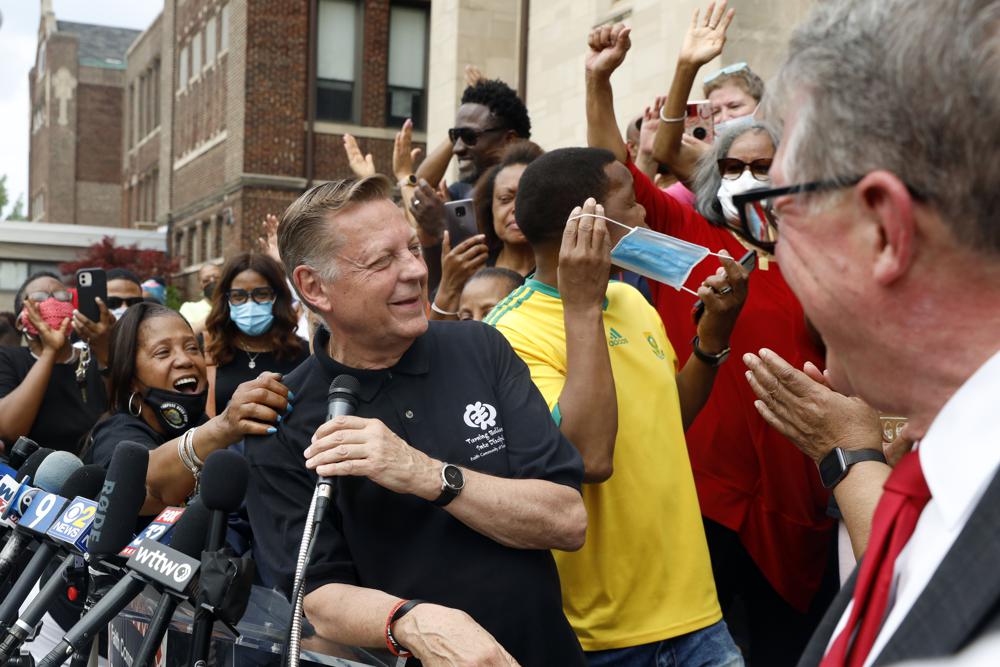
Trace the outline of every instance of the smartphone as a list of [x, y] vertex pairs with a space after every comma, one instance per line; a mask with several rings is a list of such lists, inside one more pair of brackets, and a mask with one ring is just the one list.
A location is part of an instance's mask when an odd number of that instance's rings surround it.
[[[740, 258], [739, 262], [748, 273], [752, 272], [756, 266], [756, 251], [750, 250]], [[692, 314], [696, 327], [705, 310], [705, 303], [700, 299], [693, 305]]]
[[77, 297], [77, 308], [82, 314], [95, 323], [100, 321], [100, 311], [96, 300], [98, 296], [105, 304], [107, 300], [107, 282], [105, 270], [100, 268], [86, 268], [76, 271]]
[[684, 133], [710, 144], [714, 141], [715, 134], [714, 129], [714, 123], [711, 102], [705, 101], [688, 102], [687, 108]]
[[450, 244], [452, 248], [480, 232], [476, 223], [474, 204], [474, 199], [463, 199], [444, 203], [447, 229], [449, 233]]

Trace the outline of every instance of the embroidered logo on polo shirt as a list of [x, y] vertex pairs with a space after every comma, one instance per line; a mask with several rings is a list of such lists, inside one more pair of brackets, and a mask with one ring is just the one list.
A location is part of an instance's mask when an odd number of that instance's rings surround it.
[[475, 404], [467, 404], [463, 418], [466, 424], [470, 427], [485, 430], [495, 426], [497, 413], [495, 408], [489, 404], [478, 401]]
[[665, 353], [659, 346], [657, 342], [653, 336], [650, 332], [643, 332], [646, 337], [646, 340], [650, 346], [654, 354], [661, 360], [665, 358]]
[[609, 346], [614, 347], [620, 345], [626, 344], [629, 342], [627, 338], [619, 333], [614, 328], [610, 328]]

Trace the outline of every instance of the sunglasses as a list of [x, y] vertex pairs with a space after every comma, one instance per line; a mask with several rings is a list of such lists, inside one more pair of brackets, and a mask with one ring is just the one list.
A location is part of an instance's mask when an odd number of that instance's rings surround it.
[[39, 303], [48, 299], [51, 298], [61, 302], [71, 302], [73, 298], [71, 292], [64, 290], [57, 290], [53, 292], [41, 291], [35, 291], [27, 294], [27, 298], [36, 303]]
[[240, 305], [245, 304], [250, 297], [255, 302], [259, 304], [269, 303], [275, 301], [275, 291], [269, 287], [258, 287], [249, 291], [242, 289], [232, 289], [226, 292], [227, 299], [231, 305]]
[[123, 305], [129, 307], [143, 302], [144, 298], [140, 296], [138, 297], [129, 297], [125, 298], [108, 296], [105, 302], [109, 309], [113, 310], [119, 308]]
[[703, 80], [703, 84], [707, 85], [712, 81], [721, 76], [731, 74], [745, 70], [749, 70], [748, 62], [738, 62], [720, 69], [707, 77]]
[[736, 158], [722, 158], [717, 161], [719, 172], [723, 179], [732, 180], [736, 180], [743, 174], [745, 170], [749, 169], [754, 179], [762, 181], [768, 180], [769, 176], [769, 172], [772, 162], [772, 158], [761, 158], [748, 163]]
[[479, 130], [467, 127], [449, 128], [448, 133], [450, 143], [455, 144], [460, 138], [466, 146], [475, 146], [482, 135], [492, 132], [505, 131], [505, 127], [496, 127]]

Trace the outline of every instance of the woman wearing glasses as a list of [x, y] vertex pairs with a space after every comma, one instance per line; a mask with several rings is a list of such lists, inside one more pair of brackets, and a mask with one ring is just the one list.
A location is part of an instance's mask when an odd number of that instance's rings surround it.
[[282, 266], [267, 255], [255, 253], [242, 253], [233, 257], [223, 266], [219, 286], [213, 297], [212, 309], [206, 321], [206, 352], [209, 362], [208, 376], [209, 382], [208, 414], [212, 415], [223, 412], [239, 384], [256, 378], [264, 371], [284, 374], [293, 370], [310, 354], [306, 343], [296, 334], [297, 318], [292, 308], [292, 297], [286, 283]]
[[[96, 324], [74, 310], [72, 293], [55, 273], [35, 273], [24, 282], [15, 297], [16, 326], [28, 342], [26, 347], [0, 348], [0, 439], [11, 444], [20, 436], [26, 436], [48, 448], [78, 452], [83, 439], [104, 411], [107, 403], [106, 388], [99, 369], [106, 365], [109, 332], [114, 320], [103, 303], [99, 303], [102, 320]], [[70, 337], [73, 330], [89, 346], [85, 349], [73, 345]]]

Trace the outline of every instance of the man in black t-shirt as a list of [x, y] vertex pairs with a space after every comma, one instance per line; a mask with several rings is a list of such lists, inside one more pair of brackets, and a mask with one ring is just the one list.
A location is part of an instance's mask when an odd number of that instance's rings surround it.
[[[287, 591], [317, 473], [335, 478], [335, 496], [319, 534], [306, 579], [305, 613], [320, 635], [344, 644], [410, 649], [418, 659], [486, 665], [584, 665], [584, 657], [562, 610], [558, 575], [549, 549], [577, 550], [583, 544], [587, 517], [579, 492], [584, 467], [577, 451], [560, 433], [526, 368], [500, 334], [479, 323], [426, 322], [426, 270], [415, 233], [389, 198], [391, 185], [382, 177], [326, 183], [306, 193], [286, 211], [279, 227], [279, 249], [302, 301], [322, 317], [328, 330], [316, 336], [313, 356], [285, 378], [295, 406], [274, 436], [247, 438], [245, 451], [252, 468], [248, 505], [255, 542], [255, 557], [265, 579]], [[361, 383], [356, 415], [326, 421], [329, 382], [342, 373], [354, 376]], [[407, 599], [425, 602], [401, 606]]]

